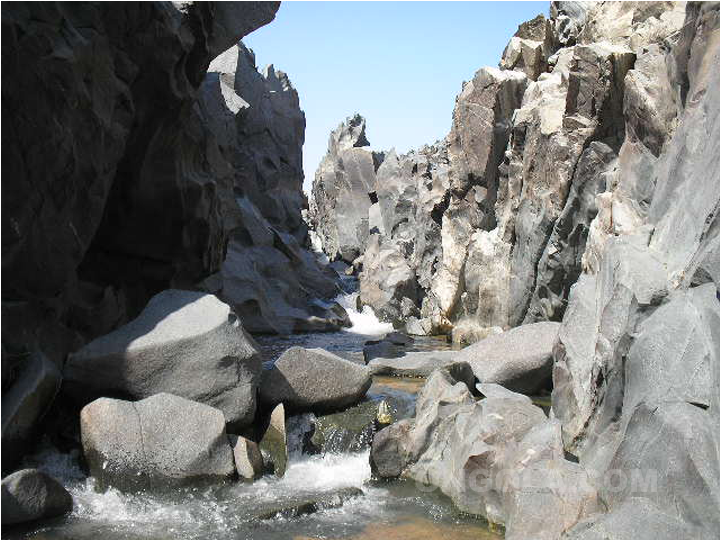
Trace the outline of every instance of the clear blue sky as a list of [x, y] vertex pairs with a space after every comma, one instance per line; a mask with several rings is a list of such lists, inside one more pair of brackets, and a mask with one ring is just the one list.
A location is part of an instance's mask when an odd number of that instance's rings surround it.
[[401, 153], [444, 137], [450, 129], [455, 97], [460, 91], [463, 81], [471, 80], [478, 68], [488, 65], [496, 66], [504, 48], [519, 24], [541, 13], [548, 14], [549, 2], [283, 2], [274, 21], [246, 37], [243, 42], [255, 51], [258, 67], [271, 63], [288, 74], [299, 95], [307, 120], [306, 140], [304, 151], [305, 189], [309, 190], [317, 167], [326, 151], [329, 133], [346, 117], [357, 112], [367, 118], [367, 136], [373, 148], [386, 149], [394, 147]]

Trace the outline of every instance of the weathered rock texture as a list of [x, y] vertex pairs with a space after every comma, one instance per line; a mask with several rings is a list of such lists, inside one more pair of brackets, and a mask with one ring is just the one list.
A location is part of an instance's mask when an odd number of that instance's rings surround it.
[[[334, 329], [347, 322], [344, 310], [330, 301], [337, 293], [331, 276], [304, 247], [308, 241], [302, 213], [305, 206], [301, 154], [305, 126], [297, 95], [286, 75], [270, 66], [262, 74], [256, 69], [253, 54], [238, 40], [274, 18], [279, 2], [106, 4], [48, 3], [2, 5], [2, 71], [3, 150], [2, 347], [3, 393], [19, 383], [31, 357], [41, 353], [61, 369], [67, 354], [137, 317], [152, 296], [167, 288], [210, 291], [231, 305], [250, 331], [265, 332]], [[43, 413], [50, 402], [36, 404]]]
[[109, 486], [128, 491], [151, 489], [160, 490], [225, 480], [235, 473], [233, 454], [225, 428], [225, 419], [221, 411], [215, 408], [166, 393], [161, 393], [136, 402], [105, 398], [101, 398], [84, 407], [80, 417], [83, 449], [90, 473], [104, 489]]
[[120, 396], [141, 400], [163, 391], [221, 409], [230, 428], [238, 428], [248, 425], [255, 417], [257, 392], [262, 366], [262, 358], [257, 345], [244, 329], [239, 319], [228, 306], [212, 295], [199, 292], [168, 290], [153, 297], [141, 314], [130, 323], [93, 341], [69, 356], [64, 371], [67, 392], [83, 404], [102, 396]]
[[73, 503], [72, 497], [62, 485], [44, 473], [35, 469], [23, 469], [3, 478], [1, 487], [2, 525], [11, 525], [60, 516], [72, 511]]
[[365, 366], [344, 359], [322, 349], [307, 349], [300, 347], [292, 347], [283, 353], [270, 369], [263, 370], [262, 378], [259, 390], [260, 398], [264, 403], [274, 406], [282, 403], [291, 411], [309, 411], [318, 412], [341, 409], [357, 402], [364, 396], [371, 384], [370, 370]]
[[[720, 272], [720, 9], [717, 3], [624, 2], [552, 3], [550, 21], [540, 17], [522, 26], [504, 53], [500, 71], [480, 70], [487, 93], [474, 114], [462, 114], [474, 89], [467, 84], [457, 101], [452, 134], [438, 146], [448, 153], [433, 162], [443, 168], [443, 183], [430, 173], [419, 183], [399, 165], [392, 178], [380, 183], [382, 164], [375, 191], [380, 209], [391, 207], [410, 222], [432, 186], [439, 186], [434, 212], [436, 228], [413, 226], [401, 240], [386, 228], [372, 237], [364, 254], [361, 299], [391, 321], [419, 312], [406, 326], [410, 332], [429, 333], [461, 328], [464, 335], [540, 321], [562, 321], [553, 350], [538, 341], [538, 359], [551, 360], [553, 384], [551, 421], [539, 418], [520, 434], [508, 425], [497, 431], [486, 422], [508, 422], [508, 418], [533, 419], [518, 399], [489, 414], [500, 393], [475, 403], [463, 386], [433, 375], [419, 398], [414, 427], [401, 426], [378, 438], [374, 470], [394, 475], [398, 471], [440, 487], [462, 508], [505, 523], [508, 538], [707, 538], [716, 537], [720, 518], [720, 305], [718, 287]], [[513, 486], [501, 495], [467, 488], [474, 472], [508, 467], [529, 473], [539, 484]], [[430, 266], [413, 271], [418, 245], [423, 252], [428, 231], [441, 241]], [[519, 71], [520, 99], [514, 101], [486, 79], [511, 80], [507, 70]], [[484, 159], [504, 132], [507, 145], [491, 175]], [[505, 448], [529, 443], [532, 451], [516, 462]], [[535, 460], [549, 448], [557, 457], [540, 466]], [[381, 197], [386, 186], [399, 186], [402, 196]], [[379, 278], [367, 271], [374, 266], [387, 270]], [[577, 491], [556, 491], [557, 486], [583, 486]], [[548, 475], [555, 470], [562, 482], [552, 482]], [[495, 114], [482, 115], [482, 103]], [[504, 335], [487, 338], [489, 345]]]
[[345, 311], [334, 302], [318, 302], [317, 299], [331, 299], [338, 294], [335, 271], [319, 265], [314, 255], [302, 247], [307, 244], [307, 227], [301, 214], [307, 204], [303, 191], [302, 148], [304, 140], [305, 120], [297, 94], [286, 74], [270, 65], [261, 73], [256, 69], [254, 54], [240, 42], [212, 61], [201, 89], [200, 107], [210, 130], [218, 141], [219, 163], [217, 173], [230, 187], [222, 194], [223, 216], [230, 237], [226, 257], [219, 273], [205, 280], [202, 287], [216, 294], [233, 307], [250, 332], [277, 333], [336, 329], [347, 322]]
[[[348, 168], [332, 142], [341, 137], [356, 147], [366, 145], [363, 118], [353, 117], [334, 132], [328, 153], [316, 176], [312, 203], [314, 222], [328, 255], [350, 261], [359, 254], [363, 254], [360, 299], [382, 318], [417, 334], [450, 333], [459, 341], [473, 341], [495, 331], [531, 322], [563, 320], [571, 285], [579, 278], [591, 225], [604, 200], [595, 196], [610, 189], [619, 168], [631, 156], [619, 153], [628, 139], [639, 140], [655, 158], [677, 123], [676, 97], [664, 61], [685, 20], [685, 4], [665, 3], [562, 3], [553, 4], [549, 20], [541, 15], [520, 27], [504, 52], [499, 68], [481, 68], [457, 97], [451, 131], [443, 141], [403, 156], [388, 151], [377, 170]], [[327, 224], [339, 224], [352, 248], [345, 254], [338, 245], [337, 227], [330, 231]], [[617, 218], [632, 220], [629, 209]]]

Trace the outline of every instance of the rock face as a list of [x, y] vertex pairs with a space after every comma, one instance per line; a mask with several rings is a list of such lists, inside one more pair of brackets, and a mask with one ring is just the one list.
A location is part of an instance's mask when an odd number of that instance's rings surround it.
[[[108, 332], [138, 313], [152, 295], [169, 286], [188, 287], [221, 268], [227, 236], [219, 194], [226, 189], [214, 174], [216, 142], [196, 108], [199, 90], [210, 60], [251, 31], [271, 21], [280, 4], [259, 2], [235, 6], [219, 4], [77, 5], [52, 4], [3, 6], [2, 25], [8, 38], [1, 61], [8, 76], [2, 87], [2, 105], [8, 120], [2, 145], [8, 150], [3, 170], [10, 181], [5, 184], [3, 264], [5, 279], [3, 298], [11, 315], [3, 325], [24, 317], [25, 335], [3, 336], [4, 345], [24, 349], [41, 348], [51, 359], [62, 356], [83, 341]], [[59, 79], [64, 90], [58, 100], [57, 90]]]
[[302, 146], [304, 141], [305, 117], [299, 106], [299, 98], [287, 75], [270, 65], [260, 72], [256, 69], [254, 53], [241, 43], [230, 48], [211, 63], [201, 89], [200, 106], [207, 120], [206, 124], [216, 137], [220, 154], [227, 164], [217, 172], [225, 177], [230, 188], [223, 197], [223, 215], [229, 234], [227, 254], [219, 274], [205, 281], [202, 286], [231, 305], [250, 332], [285, 333], [336, 329], [348, 322], [344, 310], [333, 302], [316, 302], [318, 298], [330, 300], [338, 294], [335, 272], [318, 264], [316, 258], [302, 246], [307, 245], [307, 229], [302, 213], [307, 204], [303, 193]]
[[282, 403], [292, 411], [312, 411], [317, 412], [341, 409], [357, 402], [363, 397], [371, 385], [370, 370], [364, 366], [349, 361], [321, 349], [305, 349], [301, 347], [292, 347], [283, 353], [271, 368], [263, 371], [260, 387], [260, 399], [265, 403], [272, 405]]
[[[505, 52], [500, 67], [520, 71], [528, 78], [521, 102], [509, 116], [509, 135], [497, 176], [494, 223], [470, 220], [453, 203], [471, 162], [488, 143], [460, 150], [460, 159], [451, 157], [437, 222], [442, 245], [429, 276], [415, 276], [421, 302], [409, 307], [410, 297], [384, 290], [382, 314], [419, 312], [406, 326], [416, 333], [446, 332], [455, 328], [482, 336], [482, 329], [520, 327], [486, 339], [459, 354], [468, 354], [543, 320], [562, 321], [556, 339], [526, 341], [544, 369], [553, 367], [552, 421], [535, 416], [519, 398], [501, 394], [497, 385], [480, 385], [487, 398], [476, 403], [463, 386], [434, 372], [419, 399], [414, 425], [389, 428], [378, 433], [372, 459], [377, 474], [408, 475], [439, 487], [461, 508], [506, 524], [506, 538], [712, 538], [717, 535], [720, 500], [719, 378], [720, 334], [719, 269], [720, 145], [720, 9], [710, 3], [552, 3], [550, 21], [540, 17], [522, 26]], [[385, 228], [375, 240], [384, 261], [409, 265], [423, 241], [411, 234], [396, 243]], [[505, 467], [528, 479], [499, 494], [491, 486], [478, 493], [468, 488], [474, 470], [481, 479]], [[405, 189], [390, 202], [410, 215], [425, 203], [419, 190]], [[470, 115], [455, 127], [473, 133], [487, 128], [488, 120], [473, 125]], [[410, 185], [412, 176], [398, 168], [388, 185]], [[465, 88], [456, 106], [456, 121], [467, 94]], [[485, 199], [479, 197], [472, 209], [479, 212]], [[402, 290], [411, 290], [413, 282], [402, 282]], [[376, 291], [368, 276], [362, 284]], [[377, 297], [360, 294], [368, 304]], [[519, 412], [519, 424], [509, 421]]]
[[91, 474], [103, 487], [112, 486], [122, 490], [166, 489], [206, 482], [223, 481], [235, 473], [232, 452], [225, 429], [225, 420], [221, 411], [212, 407], [169, 394], [162, 393], [136, 402], [101, 398], [84, 407], [80, 416], [83, 450]]
[[482, 383], [495, 383], [515, 392], [526, 394], [534, 394], [549, 384], [552, 376], [553, 362], [553, 351], [561, 325], [559, 323], [543, 322], [520, 326], [503, 333], [491, 336], [462, 350], [456, 354], [456, 360], [469, 363], [476, 378]]
[[311, 220], [315, 231], [319, 234], [325, 251], [331, 260], [342, 259], [350, 263], [362, 253], [370, 230], [368, 218], [368, 213], [375, 197], [377, 169], [383, 159], [383, 154], [371, 150], [365, 134], [365, 120], [358, 114], [348, 118], [331, 133], [328, 145], [328, 153], [319, 166], [313, 185], [313, 204], [311, 208]]
[[93, 341], [69, 357], [65, 369], [65, 383], [74, 398], [87, 402], [100, 396], [123, 395], [137, 400], [165, 391], [221, 409], [230, 428], [238, 428], [249, 424], [255, 418], [256, 396], [262, 365], [262, 358], [253, 339], [246, 333], [240, 321], [230, 308], [212, 295], [196, 292], [169, 290], [156, 295], [138, 317], [130, 323], [107, 335]]
[[[357, 244], [364, 249], [360, 298], [382, 318], [417, 334], [449, 333], [464, 342], [480, 339], [492, 332], [535, 321], [562, 321], [571, 287], [580, 276], [591, 224], [604, 202], [598, 195], [611, 189], [619, 167], [628, 156], [619, 154], [624, 142], [632, 137], [642, 139], [655, 156], [674, 125], [677, 110], [666, 73], [662, 40], [675, 38], [684, 21], [684, 5], [658, 2], [620, 7], [605, 3], [581, 4], [553, 3], [550, 20], [541, 15], [520, 26], [505, 51], [499, 68], [481, 68], [457, 97], [451, 131], [443, 141], [401, 157], [389, 151], [374, 175], [354, 176], [354, 170], [344, 170], [342, 177], [325, 174], [329, 164], [340, 167], [337, 155], [330, 151], [316, 177], [314, 195], [315, 223], [325, 244], [333, 244], [322, 224], [340, 220], [347, 231], [362, 230]], [[352, 185], [358, 205], [338, 219], [341, 193], [348, 198], [345, 185]], [[631, 211], [625, 210], [623, 220], [632, 219]], [[370, 236], [365, 240], [365, 220]]]
[[71, 496], [60, 483], [51, 477], [35, 469], [22, 469], [2, 479], [2, 488], [2, 525], [11, 525], [55, 517], [71, 512], [73, 507], [73, 501]]
[[261, 73], [255, 68], [254, 55], [238, 41], [253, 30], [273, 20], [278, 2], [219, 3], [159, 3], [138, 6], [127, 4], [67, 5], [60, 3], [2, 6], [2, 23], [4, 32], [2, 106], [8, 120], [3, 133], [4, 156], [2, 350], [3, 392], [15, 384], [15, 375], [26, 371], [28, 359], [42, 353], [61, 370], [67, 354], [134, 319], [154, 295], [169, 288], [208, 291], [230, 304], [250, 331], [275, 333], [336, 329], [348, 323], [344, 309], [331, 301], [338, 293], [331, 273], [303, 246], [310, 245], [302, 215], [305, 207], [301, 154], [305, 126], [297, 95], [286, 75], [270, 66]]

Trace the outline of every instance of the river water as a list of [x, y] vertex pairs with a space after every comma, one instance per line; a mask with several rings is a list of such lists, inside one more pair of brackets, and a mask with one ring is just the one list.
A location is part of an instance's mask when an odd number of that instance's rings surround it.
[[[27, 460], [27, 465], [39, 467], [62, 481], [73, 496], [75, 507], [69, 516], [38, 525], [3, 532], [2, 538], [44, 540], [174, 540], [357, 539], [408, 540], [412, 539], [487, 540], [500, 538], [488, 530], [484, 521], [460, 514], [442, 494], [421, 489], [410, 481], [381, 482], [371, 479], [368, 448], [352, 452], [332, 452], [307, 456], [298, 448], [292, 449], [289, 469], [282, 479], [266, 476], [252, 484], [235, 483], [211, 488], [178, 490], [169, 494], [124, 494], [112, 489], [101, 493], [96, 491], [93, 479], [87, 478], [81, 469], [76, 455], [64, 454], [48, 447]], [[324, 348], [353, 361], [362, 361], [362, 347], [365, 341], [376, 338], [392, 330], [391, 326], [380, 323], [369, 308], [359, 314], [354, 308], [354, 294], [341, 298], [354, 326], [342, 332], [302, 334], [285, 337], [260, 336], [257, 341], [270, 361], [293, 345]], [[412, 412], [415, 394], [422, 384], [419, 380], [376, 378], [368, 394], [369, 399], [391, 398], [394, 403], [405, 403], [401, 416]], [[319, 510], [306, 516], [265, 518], [268, 509], [281, 508], [309, 498], [322, 500]], [[448, 343], [426, 337], [415, 342], [416, 351], [449, 348]]]

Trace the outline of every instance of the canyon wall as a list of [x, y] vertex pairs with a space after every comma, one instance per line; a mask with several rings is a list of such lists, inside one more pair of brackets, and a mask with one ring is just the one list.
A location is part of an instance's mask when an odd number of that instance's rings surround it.
[[[451, 133], [433, 146], [398, 156], [391, 150], [372, 175], [348, 167], [332, 148], [317, 172], [313, 191], [315, 223], [328, 255], [355, 264], [360, 272], [362, 301], [383, 317], [417, 334], [452, 333], [455, 340], [472, 342], [494, 331], [541, 320], [561, 321], [567, 308], [570, 289], [583, 271], [594, 264], [591, 251], [584, 257], [595, 219], [617, 179], [628, 175], [625, 169], [632, 158], [635, 168], [648, 167], [661, 154], [674, 129], [683, 105], [679, 71], [666, 58], [677, 47], [686, 12], [684, 3], [585, 3], [553, 2], [549, 20], [541, 15], [521, 25], [506, 47], [498, 68], [481, 68], [456, 98]], [[649, 182], [637, 186], [639, 210], [616, 203], [615, 227], [629, 227], [652, 198]], [[345, 229], [366, 231], [350, 249], [340, 250], [326, 224], [341, 223]], [[348, 211], [348, 185], [360, 194], [362, 203]], [[627, 148], [634, 141], [644, 150], [631, 156]], [[335, 137], [350, 129], [346, 122], [337, 129]]]
[[153, 295], [168, 288], [211, 291], [234, 307], [247, 331], [286, 332], [314, 329], [335, 329], [346, 322], [346, 312], [330, 300], [338, 293], [333, 278], [304, 247], [308, 241], [302, 213], [307, 204], [302, 191], [302, 151], [305, 123], [297, 94], [285, 74], [270, 67], [259, 74], [252, 54], [238, 40], [274, 19], [279, 3], [40, 3], [2, 4], [3, 211], [2, 298], [3, 464], [8, 466], [58, 392], [66, 356], [93, 338], [106, 334], [139, 314]]

